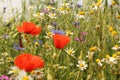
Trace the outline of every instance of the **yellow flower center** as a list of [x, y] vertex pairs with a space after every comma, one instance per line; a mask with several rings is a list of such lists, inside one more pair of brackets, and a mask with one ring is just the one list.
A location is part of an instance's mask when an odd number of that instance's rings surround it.
[[35, 72], [36, 71], [31, 71], [31, 74], [34, 74]]
[[119, 46], [117, 45], [113, 46], [116, 48], [119, 48]]
[[85, 13], [84, 11], [81, 11], [77, 14], [82, 15], [86, 14]]
[[38, 16], [40, 16], [40, 13], [38, 12], [35, 14]]
[[100, 59], [96, 59], [97, 64], [99, 61], [100, 63]]
[[23, 80], [29, 80], [28, 77], [29, 76], [25, 76], [24, 75]]
[[70, 8], [66, 8], [67, 11], [70, 11]]
[[90, 13], [91, 14], [95, 13], [91, 10]]
[[112, 31], [112, 35], [114, 36], [118, 34], [117, 33], [116, 31]]
[[35, 42], [35, 45], [38, 46], [40, 44], [37, 42]]
[[117, 54], [113, 54], [112, 57], [115, 58], [117, 57]]
[[113, 27], [111, 25], [109, 28], [110, 33], [111, 32], [113, 31]]
[[116, 4], [117, 3], [113, 0], [112, 2], [112, 6]]
[[52, 5], [51, 7], [50, 5], [46, 8], [51, 9], [52, 9]]
[[110, 55], [106, 55], [106, 59], [109, 59], [110, 57]]
[[65, 10], [63, 6], [62, 8], [61, 6], [60, 11], [64, 11]]
[[120, 15], [118, 15], [117, 18], [120, 19]]
[[97, 49], [97, 47], [95, 46], [93, 47], [92, 48], [91, 46], [90, 51], [96, 51]]
[[47, 35], [50, 37], [52, 34], [52, 32], [48, 32]]
[[83, 67], [84, 67], [84, 63], [83, 65], [82, 63], [78, 66]]
[[120, 52], [117, 52], [118, 55], [120, 55]]
[[69, 49], [68, 54], [72, 54], [73, 52], [74, 51], [70, 50]]

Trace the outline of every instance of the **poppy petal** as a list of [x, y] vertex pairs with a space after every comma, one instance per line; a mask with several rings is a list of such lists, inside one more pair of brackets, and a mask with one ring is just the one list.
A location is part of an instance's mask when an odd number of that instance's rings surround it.
[[70, 38], [68, 36], [59, 34], [55, 34], [54, 36], [53, 34], [54, 46], [59, 49], [65, 48], [64, 47], [68, 42], [70, 42]]
[[34, 36], [35, 35], [40, 34], [42, 29], [40, 28], [42, 27], [37, 27], [39, 28], [36, 28], [29, 33]]
[[20, 69], [24, 69], [26, 65], [26, 64], [33, 56], [31, 54], [27, 54], [23, 53], [21, 54], [15, 58], [14, 63], [14, 64], [20, 68]]
[[24, 32], [23, 28], [21, 26], [17, 26], [18, 33], [19, 32]]
[[26, 63], [26, 66], [24, 66], [24, 70], [28, 72], [30, 72], [34, 70], [35, 68], [34, 67], [35, 65], [29, 61]]
[[23, 26], [22, 27], [25, 33], [29, 33], [28, 34], [36, 28], [36, 25], [34, 23], [30, 22], [23, 22]]
[[31, 63], [35, 64], [34, 65], [35, 70], [37, 68], [43, 68], [44, 66], [44, 62], [41, 57], [37, 56], [34, 56], [33, 58], [32, 56]]

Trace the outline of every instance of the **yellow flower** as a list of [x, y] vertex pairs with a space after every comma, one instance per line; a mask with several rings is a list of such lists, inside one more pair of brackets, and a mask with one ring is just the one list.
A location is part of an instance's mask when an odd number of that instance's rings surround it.
[[29, 80], [28, 76], [24, 76], [23, 79], [24, 80]]
[[117, 54], [113, 54], [112, 56], [113, 58], [117, 58]]
[[112, 1], [112, 5], [113, 7], [116, 3], [114, 0]]
[[68, 8], [66, 8], [67, 11], [71, 11], [70, 10], [69, 6]]
[[101, 2], [99, 2], [95, 4], [97, 5], [95, 6], [100, 6], [101, 4]]
[[66, 8], [62, 7], [61, 6], [60, 11], [64, 11], [65, 9]]
[[85, 12], [83, 11], [81, 11], [77, 14], [81, 15], [85, 15]]
[[91, 10], [90, 13], [91, 14], [95, 13]]
[[116, 31], [112, 31], [111, 33], [114, 37], [115, 35], [116, 37], [117, 33]]
[[68, 30], [66, 31], [66, 35], [73, 35], [74, 33], [72, 31]]
[[90, 51], [96, 51], [97, 49], [97, 47], [95, 46], [93, 47], [92, 48], [91, 46]]
[[110, 33], [111, 32], [113, 31], [113, 27], [111, 25], [109, 28]]
[[120, 15], [115, 16], [119, 19], [120, 19]]
[[70, 49], [65, 50], [69, 55], [73, 55], [71, 54], [75, 53], [74, 49], [72, 48], [68, 48]]
[[107, 54], [106, 57], [106, 59], [109, 59], [110, 57], [111, 56]]
[[99, 61], [100, 63], [100, 59], [96, 59], [97, 64]]
[[118, 55], [120, 55], [120, 52], [117, 52]]
[[36, 40], [35, 45], [38, 46], [39, 46], [39, 44]]

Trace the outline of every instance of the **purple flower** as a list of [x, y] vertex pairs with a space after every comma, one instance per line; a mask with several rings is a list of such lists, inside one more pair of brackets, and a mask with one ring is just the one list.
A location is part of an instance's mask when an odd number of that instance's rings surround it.
[[44, 14], [45, 12], [45, 14], [49, 12], [49, 10], [48, 9], [44, 9], [43, 12]]
[[65, 32], [60, 30], [52, 30], [50, 31], [54, 34], [65, 34]]
[[77, 7], [80, 8], [83, 6], [81, 4], [77, 4]]
[[85, 32], [81, 32], [80, 34], [81, 36], [85, 36], [89, 33]]
[[85, 40], [85, 38], [81, 36], [80, 38], [76, 37], [75, 40], [76, 41], [84, 42]]
[[52, 24], [55, 28], [57, 24], [56, 22], [52, 22]]
[[0, 80], [9, 80], [9, 77], [5, 75], [1, 75], [3, 76], [0, 76]]
[[79, 38], [77, 37], [76, 36], [75, 41], [79, 41]]
[[74, 26], [76, 26], [80, 25], [80, 22], [73, 22]]
[[22, 47], [18, 44], [14, 44], [13, 48], [17, 50], [23, 50], [26, 49]]
[[80, 22], [73, 22], [73, 25], [77, 28], [81, 27], [79, 26], [80, 24]]

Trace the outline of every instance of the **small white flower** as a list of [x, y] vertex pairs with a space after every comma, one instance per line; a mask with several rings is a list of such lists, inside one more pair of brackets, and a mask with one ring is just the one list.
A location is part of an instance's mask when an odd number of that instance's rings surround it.
[[49, 13], [48, 16], [53, 19], [56, 19], [57, 18], [55, 13]]
[[85, 70], [88, 66], [85, 62], [86, 61], [78, 61], [77, 68], [78, 66], [81, 71]]
[[19, 72], [18, 75], [15, 79], [16, 80], [33, 80], [33, 79], [30, 74], [29, 77], [26, 72], [23, 70]]
[[44, 13], [39, 13], [39, 12], [32, 15], [36, 18], [38, 18], [43, 19]]
[[100, 59], [96, 59], [97, 64], [100, 66], [102, 66], [102, 61]]
[[75, 14], [75, 18], [78, 20], [79, 19], [85, 19], [84, 15], [81, 15]]
[[15, 66], [11, 66], [10, 68], [11, 70], [7, 73], [10, 74], [16, 74], [21, 70], [19, 68]]
[[116, 50], [120, 50], [120, 47], [117, 45], [116, 45], [110, 49]]
[[2, 53], [2, 56], [8, 56], [8, 54], [9, 53], [6, 52]]
[[76, 52], [74, 50], [73, 48], [70, 48], [65, 50], [69, 55], [71, 55]]
[[41, 80], [44, 76], [44, 72], [43, 72], [40, 70], [35, 70], [31, 72], [31, 75], [37, 79], [37, 80]]
[[72, 31], [68, 30], [66, 32], [67, 37], [69, 35], [73, 35], [74, 33]]
[[68, 67], [64, 66], [59, 66], [59, 69], [66, 69]]
[[92, 7], [93, 10], [98, 10], [98, 6], [94, 5], [96, 6]]
[[87, 55], [85, 56], [88, 57], [90, 59], [93, 57], [94, 53], [93, 51], [89, 51]]
[[49, 5], [50, 6], [47, 6], [48, 11], [49, 10], [52, 10], [57, 9]]
[[113, 64], [117, 64], [117, 58], [111, 57], [109, 56], [105, 58], [106, 63], [109, 64], [110, 64], [111, 67]]
[[47, 25], [46, 29], [47, 28], [49, 30], [51, 30], [55, 28], [51, 25]]
[[53, 34], [51, 33], [53, 32], [48, 31], [50, 32], [46, 32], [46, 36], [43, 36], [47, 39], [51, 38]]
[[65, 7], [69, 7], [71, 5], [68, 3], [62, 3], [62, 6]]

